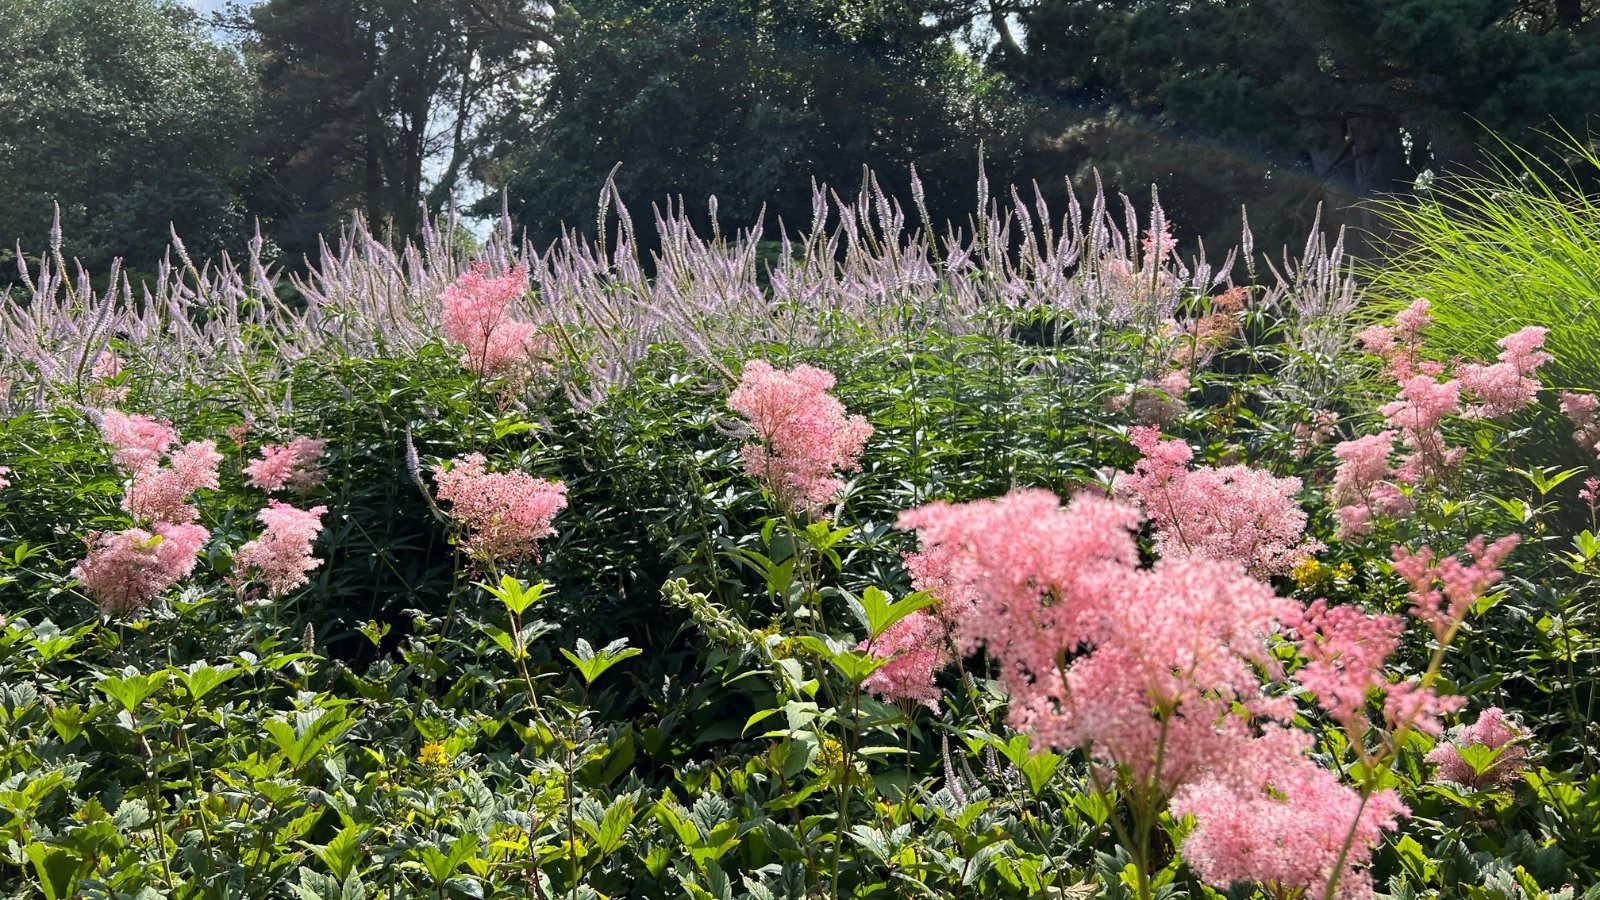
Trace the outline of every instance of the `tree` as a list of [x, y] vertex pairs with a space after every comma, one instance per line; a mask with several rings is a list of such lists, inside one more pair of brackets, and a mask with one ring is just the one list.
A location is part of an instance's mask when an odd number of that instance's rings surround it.
[[526, 0], [267, 0], [247, 10], [234, 24], [247, 36], [243, 46], [262, 95], [250, 153], [260, 161], [251, 195], [255, 206], [271, 220], [273, 234], [292, 256], [314, 253], [319, 240], [355, 210], [403, 237], [416, 233], [424, 208], [438, 209], [460, 185], [477, 148], [477, 120], [540, 63], [550, 5]]
[[931, 183], [951, 174], [969, 208], [980, 123], [984, 122], [993, 83], [937, 29], [926, 27], [912, 3], [833, 0], [572, 0], [554, 20], [547, 78], [535, 84], [521, 107], [499, 123], [499, 167], [484, 172], [508, 194], [513, 217], [540, 239], [551, 239], [563, 224], [580, 227], [593, 223], [595, 199], [608, 173], [620, 162], [617, 184], [624, 199], [642, 203], [682, 196], [695, 205], [714, 195], [729, 224], [751, 225], [765, 207], [769, 228], [778, 217], [791, 227], [810, 225], [812, 177], [846, 191], [859, 184], [863, 165], [903, 185], [914, 162]]
[[231, 151], [248, 123], [251, 92], [236, 54], [213, 41], [192, 11], [173, 0], [0, 0], [0, 163], [0, 243], [36, 253], [47, 241], [55, 206], [60, 205], [66, 251], [94, 270], [103, 270], [112, 257], [125, 257], [135, 266], [148, 267], [164, 253], [173, 227], [196, 254], [209, 254], [242, 237], [246, 224], [237, 193], [237, 161]]
[[[1221, 162], [1222, 180], [1240, 183], [1232, 202], [1260, 200], [1282, 217], [1298, 206], [1302, 222], [1317, 202], [1331, 200], [1339, 206], [1377, 195], [1407, 194], [1429, 179], [1477, 165], [1495, 133], [1515, 141], [1529, 141], [1539, 129], [1563, 128], [1582, 134], [1600, 86], [1600, 4], [1588, 0], [931, 0], [945, 15], [998, 22], [988, 41], [991, 62], [1045, 106], [1065, 113], [1039, 120], [1070, 138], [1074, 130], [1105, 133], [1108, 122], [1148, 132], [1154, 145], [1197, 148], [1198, 152], [1178, 152], [1154, 173], [1155, 179], [1200, 185]], [[1135, 152], [1142, 145], [1130, 136], [1121, 143]], [[1026, 40], [1008, 34], [1013, 20]], [[1117, 158], [1100, 155], [1101, 164], [1117, 165]]]

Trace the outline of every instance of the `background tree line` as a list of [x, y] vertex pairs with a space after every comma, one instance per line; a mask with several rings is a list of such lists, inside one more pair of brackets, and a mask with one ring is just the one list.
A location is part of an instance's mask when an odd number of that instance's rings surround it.
[[723, 227], [809, 225], [812, 178], [849, 192], [867, 165], [902, 196], [913, 164], [922, 177], [933, 218], [963, 221], [972, 210], [980, 148], [993, 183], [1037, 184], [1051, 199], [1096, 168], [1111, 186], [1137, 194], [1154, 182], [1181, 235], [1223, 244], [1236, 238], [1240, 204], [1248, 205], [1261, 247], [1301, 238], [1319, 202], [1358, 225], [1373, 225], [1350, 207], [1362, 198], [1425, 190], [1437, 177], [1478, 167], [1497, 136], [1538, 145], [1540, 131], [1588, 132], [1600, 81], [1600, 0], [264, 0], [206, 17], [176, 0], [0, 0], [0, 246], [39, 252], [59, 203], [68, 254], [99, 270], [115, 255], [148, 267], [175, 230], [197, 256], [239, 246], [257, 222], [289, 266], [316, 255], [320, 240], [357, 212], [404, 237], [456, 196], [480, 214], [498, 214], [503, 197], [514, 222], [542, 243], [566, 227], [593, 228], [595, 195], [614, 165], [622, 195], [636, 206], [682, 196], [693, 210], [714, 194]]

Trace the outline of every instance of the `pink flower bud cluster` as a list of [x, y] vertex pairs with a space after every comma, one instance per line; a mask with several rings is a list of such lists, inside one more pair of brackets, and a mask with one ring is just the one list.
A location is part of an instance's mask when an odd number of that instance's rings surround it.
[[1467, 418], [1499, 419], [1533, 404], [1540, 386], [1535, 372], [1552, 357], [1541, 350], [1548, 328], [1529, 326], [1503, 338], [1498, 343], [1503, 349], [1496, 364], [1486, 365], [1473, 363], [1460, 366], [1457, 371], [1463, 395], [1477, 402], [1462, 413]]
[[1333, 452], [1338, 462], [1330, 494], [1331, 501], [1337, 506], [1341, 537], [1350, 537], [1371, 531], [1373, 516], [1399, 517], [1409, 515], [1413, 508], [1412, 500], [1396, 483], [1389, 481], [1397, 475], [1389, 463], [1397, 431], [1386, 430], [1376, 434], [1359, 437], [1336, 445]]
[[1420, 353], [1423, 333], [1433, 322], [1430, 312], [1430, 302], [1419, 298], [1397, 315], [1393, 326], [1372, 325], [1359, 333], [1358, 338], [1367, 352], [1385, 359], [1388, 373], [1401, 383], [1416, 374], [1438, 375], [1444, 370], [1442, 365], [1421, 359]]
[[220, 455], [211, 441], [195, 441], [179, 446], [178, 434], [170, 425], [143, 415], [127, 415], [109, 408], [99, 413], [101, 436], [113, 449], [113, 460], [132, 476], [121, 506], [141, 525], [116, 534], [96, 533], [89, 538], [90, 551], [73, 572], [98, 602], [104, 615], [124, 615], [143, 609], [152, 599], [194, 570], [196, 554], [210, 538], [209, 530], [194, 523], [199, 511], [187, 501], [200, 488], [217, 489]]
[[1304, 459], [1310, 452], [1312, 448], [1325, 444], [1332, 436], [1340, 417], [1336, 410], [1320, 409], [1314, 412], [1310, 423], [1298, 422], [1291, 427], [1291, 434], [1294, 439], [1293, 454], [1296, 459]]
[[1133, 507], [1083, 494], [1064, 507], [1049, 491], [1017, 490], [995, 500], [961, 504], [937, 503], [901, 514], [901, 527], [917, 529], [925, 553], [946, 553], [942, 583], [976, 599], [953, 626], [962, 647], [983, 646], [999, 663], [1010, 697], [1010, 721], [1053, 748], [1090, 746], [1095, 759], [1160, 787], [1164, 795], [1229, 755], [1228, 747], [1249, 730], [1230, 710], [1234, 702], [1254, 704], [1263, 699], [1258, 670], [1279, 671], [1266, 640], [1276, 621], [1295, 607], [1234, 564], [1195, 557], [1163, 560], [1155, 569], [1141, 569], [1134, 531], [1141, 517]]
[[327, 511], [325, 505], [303, 510], [271, 499], [267, 508], [258, 512], [257, 517], [265, 526], [265, 533], [243, 545], [234, 556], [232, 577], [235, 584], [241, 584], [253, 575], [266, 589], [268, 596], [276, 598], [308, 582], [308, 573], [322, 564], [313, 555], [313, 543], [322, 531], [321, 518]]
[[1132, 473], [1118, 474], [1114, 488], [1117, 498], [1137, 504], [1155, 526], [1157, 553], [1164, 558], [1195, 556], [1240, 563], [1250, 574], [1263, 578], [1285, 574], [1323, 548], [1318, 542], [1303, 537], [1307, 516], [1295, 500], [1302, 484], [1297, 478], [1278, 478], [1265, 471], [1242, 465], [1189, 467], [1193, 450], [1183, 441], [1162, 440], [1158, 431], [1150, 428], [1134, 428], [1130, 439], [1143, 455]]
[[[1341, 443], [1334, 451], [1339, 463], [1330, 497], [1337, 506], [1342, 538], [1370, 532], [1374, 517], [1410, 515], [1414, 505], [1399, 485], [1420, 485], [1455, 468], [1465, 456], [1465, 448], [1448, 446], [1441, 426], [1451, 416], [1492, 419], [1504, 417], [1533, 403], [1539, 388], [1536, 370], [1552, 357], [1541, 349], [1548, 329], [1528, 326], [1501, 339], [1499, 362], [1491, 365], [1467, 363], [1457, 365], [1457, 377], [1440, 381], [1444, 366], [1420, 358], [1421, 333], [1431, 321], [1426, 301], [1419, 300], [1397, 317], [1395, 327], [1371, 326], [1360, 335], [1368, 351], [1385, 358], [1400, 387], [1397, 399], [1379, 408], [1391, 430]], [[1570, 403], [1563, 397], [1563, 410], [1576, 422], [1594, 422], [1594, 404]], [[1389, 456], [1397, 437], [1404, 451], [1397, 465], [1390, 469]], [[1599, 424], [1592, 437], [1600, 444]], [[1579, 438], [1582, 442], [1585, 428], [1579, 423]]]
[[124, 361], [115, 352], [104, 350], [97, 353], [90, 370], [90, 379], [97, 383], [90, 387], [89, 393], [92, 402], [99, 403], [119, 402], [127, 397], [129, 391], [126, 385], [113, 387], [106, 383], [117, 379], [124, 370]]
[[198, 517], [198, 511], [187, 499], [198, 489], [217, 489], [219, 485], [218, 466], [223, 458], [211, 440], [190, 442], [168, 453], [167, 466], [147, 466], [134, 472], [122, 506], [137, 521], [153, 522], [190, 523]]
[[245, 466], [246, 484], [269, 493], [284, 489], [303, 495], [309, 493], [324, 482], [325, 476], [318, 465], [327, 443], [324, 439], [296, 437], [285, 445], [263, 445], [259, 457]]
[[946, 627], [937, 616], [919, 609], [889, 627], [875, 640], [862, 641], [856, 649], [890, 660], [863, 681], [863, 687], [882, 699], [921, 704], [936, 711], [941, 693], [934, 680], [936, 674], [952, 661]]
[[[1441, 742], [1426, 755], [1427, 761], [1436, 765], [1435, 778], [1475, 790], [1491, 790], [1505, 787], [1515, 783], [1527, 766], [1528, 750], [1524, 743], [1528, 737], [1527, 731], [1507, 718], [1499, 707], [1492, 707], [1482, 712], [1476, 722], [1459, 730], [1450, 740]], [[1480, 747], [1499, 752], [1480, 773], [1462, 755], [1460, 750], [1473, 747]]]
[[536, 478], [521, 472], [498, 473], [488, 471], [486, 458], [481, 454], [474, 453], [454, 460], [449, 467], [435, 466], [432, 471], [438, 500], [450, 504], [450, 516], [467, 529], [468, 535], [464, 547], [469, 554], [492, 565], [503, 563], [515, 564], [536, 556], [538, 540], [556, 534], [551, 521], [567, 506], [566, 487], [563, 483]]
[[1447, 641], [1472, 608], [1502, 577], [1500, 565], [1519, 542], [1517, 535], [1509, 535], [1489, 544], [1482, 535], [1472, 538], [1465, 547], [1471, 561], [1465, 562], [1455, 557], [1436, 558], [1431, 548], [1425, 546], [1414, 552], [1398, 546], [1393, 551], [1394, 570], [1410, 585], [1411, 614], [1428, 626], [1438, 641]]
[[[1339, 866], [1367, 860], [1380, 843], [1384, 832], [1395, 830], [1398, 818], [1409, 812], [1394, 790], [1378, 790], [1363, 804], [1359, 794], [1341, 783], [1335, 774], [1306, 760], [1311, 736], [1278, 728], [1243, 749], [1240, 763], [1223, 776], [1198, 781], [1179, 790], [1171, 805], [1175, 817], [1193, 816], [1197, 822], [1180, 846], [1184, 858], [1204, 882], [1222, 889], [1252, 882], [1264, 885], [1270, 897], [1319, 897]], [[1340, 870], [1337, 897], [1362, 898], [1372, 896], [1371, 875], [1362, 868]], [[1341, 850], [1354, 825], [1350, 854], [1341, 861]]]
[[1234, 287], [1210, 299], [1211, 313], [1189, 321], [1175, 337], [1176, 346], [1170, 357], [1172, 365], [1184, 372], [1204, 366], [1239, 333], [1242, 323], [1242, 313], [1249, 295], [1248, 288]]
[[507, 310], [526, 292], [527, 272], [521, 265], [502, 276], [489, 276], [486, 263], [480, 262], [443, 291], [441, 321], [443, 331], [448, 339], [464, 348], [463, 364], [472, 371], [487, 377], [515, 375], [529, 366], [531, 359], [540, 349], [536, 326], [510, 318]]
[[1600, 415], [1597, 415], [1597, 407], [1600, 407], [1600, 398], [1593, 394], [1582, 394], [1564, 391], [1561, 398], [1561, 411], [1570, 420], [1574, 427], [1574, 440], [1580, 447], [1600, 455]]
[[764, 360], [749, 360], [744, 366], [741, 381], [728, 398], [728, 407], [748, 419], [755, 440], [744, 445], [741, 451], [748, 473], [767, 487], [779, 504], [791, 510], [815, 513], [832, 500], [844, 486], [834, 471], [857, 471], [859, 458], [873, 429], [863, 416], [847, 414], [842, 404], [826, 392], [836, 384], [832, 373], [803, 364], [787, 371], [776, 369]]
[[1438, 382], [1432, 374], [1418, 374], [1402, 382], [1398, 399], [1379, 408], [1387, 423], [1397, 429], [1402, 444], [1407, 450], [1395, 472], [1395, 477], [1408, 484], [1416, 484], [1452, 469], [1464, 457], [1465, 449], [1448, 447], [1440, 426], [1446, 417], [1460, 413], [1460, 384], [1454, 380]]

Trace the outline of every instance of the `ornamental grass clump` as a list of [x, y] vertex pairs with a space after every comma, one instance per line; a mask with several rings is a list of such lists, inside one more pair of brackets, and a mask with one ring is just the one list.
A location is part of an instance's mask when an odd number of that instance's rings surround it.
[[746, 417], [754, 439], [740, 449], [748, 473], [763, 484], [781, 507], [792, 512], [817, 513], [843, 489], [845, 483], [834, 474], [838, 471], [853, 472], [860, 468], [859, 458], [874, 429], [862, 415], [848, 415], [840, 402], [827, 393], [836, 383], [831, 372], [805, 365], [781, 371], [762, 359], [746, 361], [740, 382], [727, 401], [728, 407]]

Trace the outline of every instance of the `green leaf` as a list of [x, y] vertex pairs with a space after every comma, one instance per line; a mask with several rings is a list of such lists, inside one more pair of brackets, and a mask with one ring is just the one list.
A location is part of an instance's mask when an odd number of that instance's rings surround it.
[[583, 639], [578, 639], [575, 652], [562, 648], [561, 652], [578, 670], [586, 686], [590, 685], [609, 669], [618, 663], [641, 654], [643, 650], [625, 647], [626, 639], [619, 639], [597, 652]]
[[44, 891], [46, 900], [66, 900], [74, 894], [81, 860], [67, 849], [35, 841], [28, 844], [25, 849], [26, 856], [33, 865]]
[[215, 688], [238, 676], [241, 672], [236, 667], [229, 665], [218, 667], [198, 663], [186, 672], [180, 672], [178, 677], [192, 700], [198, 701]]
[[344, 828], [325, 845], [311, 847], [313, 852], [329, 870], [335, 879], [346, 882], [353, 874], [354, 865], [360, 854], [360, 846], [368, 831], [357, 824], [353, 823]]
[[103, 693], [120, 704], [131, 716], [146, 699], [154, 694], [173, 673], [170, 669], [161, 670], [149, 675], [138, 673], [131, 669], [125, 671], [123, 676], [103, 676], [95, 686]]
[[542, 582], [529, 585], [509, 575], [502, 577], [498, 587], [480, 583], [480, 587], [501, 601], [513, 616], [519, 616], [541, 599], [549, 586]]
[[889, 628], [914, 612], [926, 608], [935, 602], [935, 598], [928, 592], [913, 593], [897, 603], [892, 603], [889, 596], [877, 587], [868, 587], [859, 598], [851, 597], [872, 640], [877, 639]]

